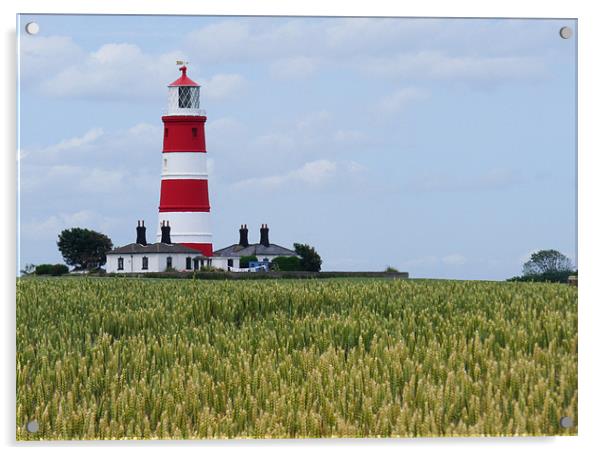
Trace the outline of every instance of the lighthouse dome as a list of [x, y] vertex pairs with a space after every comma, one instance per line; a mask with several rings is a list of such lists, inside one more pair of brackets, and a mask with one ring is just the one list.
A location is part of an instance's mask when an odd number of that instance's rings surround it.
[[182, 73], [180, 77], [168, 85], [168, 103], [166, 115], [205, 115], [204, 111], [200, 109], [200, 85], [187, 76], [187, 67], [184, 65], [179, 68]]
[[201, 86], [187, 76], [187, 67], [184, 65], [179, 68], [179, 69], [182, 73], [180, 77], [176, 80], [169, 84], [169, 87], [180, 86], [184, 86], [199, 87]]

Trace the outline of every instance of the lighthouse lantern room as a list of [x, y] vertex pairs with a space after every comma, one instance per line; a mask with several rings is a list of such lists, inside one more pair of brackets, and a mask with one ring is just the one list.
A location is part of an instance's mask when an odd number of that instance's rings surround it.
[[200, 107], [200, 86], [187, 76], [187, 67], [183, 65], [180, 69], [182, 73], [181, 77], [168, 86], [168, 98], [167, 115], [205, 115], [205, 113]]
[[204, 127], [207, 118], [204, 111], [200, 109], [200, 86], [187, 76], [187, 66], [180, 66], [181, 76], [168, 86], [168, 102], [166, 115], [162, 117], [164, 130], [159, 218], [157, 233], [157, 242], [161, 239], [160, 226], [168, 222], [172, 228], [171, 234], [172, 241], [194, 249], [209, 257], [213, 254], [208, 187], [208, 177]]

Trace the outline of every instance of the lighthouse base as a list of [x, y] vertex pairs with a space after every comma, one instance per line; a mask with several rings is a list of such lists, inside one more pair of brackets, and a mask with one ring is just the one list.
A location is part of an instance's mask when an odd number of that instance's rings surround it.
[[198, 251], [207, 257], [211, 257], [213, 256], [213, 252], [212, 245], [211, 243], [180, 243], [180, 244]]

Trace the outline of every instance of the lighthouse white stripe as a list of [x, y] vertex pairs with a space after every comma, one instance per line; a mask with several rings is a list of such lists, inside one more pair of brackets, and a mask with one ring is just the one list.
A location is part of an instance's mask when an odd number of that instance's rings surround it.
[[176, 153], [162, 153], [162, 179], [207, 179], [208, 175], [207, 168], [207, 162], [206, 153], [194, 152], [180, 152]]
[[174, 179], [172, 180], [181, 179], [202, 179], [207, 180], [208, 178], [208, 174], [206, 173], [171, 173], [169, 174], [163, 174], [161, 178], [163, 180], [167, 180]]
[[163, 221], [168, 221], [171, 228], [170, 234], [172, 242], [177, 243], [211, 243], [212, 235], [209, 212], [159, 212], [159, 222], [157, 232], [157, 241], [161, 241], [161, 230], [160, 226]]

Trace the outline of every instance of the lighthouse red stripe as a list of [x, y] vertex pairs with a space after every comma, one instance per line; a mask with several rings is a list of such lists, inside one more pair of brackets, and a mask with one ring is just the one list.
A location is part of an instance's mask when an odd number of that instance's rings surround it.
[[200, 252], [205, 256], [209, 257], [213, 256], [212, 244], [210, 243], [182, 243], [180, 244], [196, 250]]
[[162, 212], [210, 212], [208, 192], [208, 182], [204, 179], [178, 179], [176, 180], [162, 180], [161, 185], [161, 191], [159, 211]]
[[204, 125], [206, 120], [206, 116], [163, 116], [164, 130], [163, 153], [180, 152], [206, 152]]

